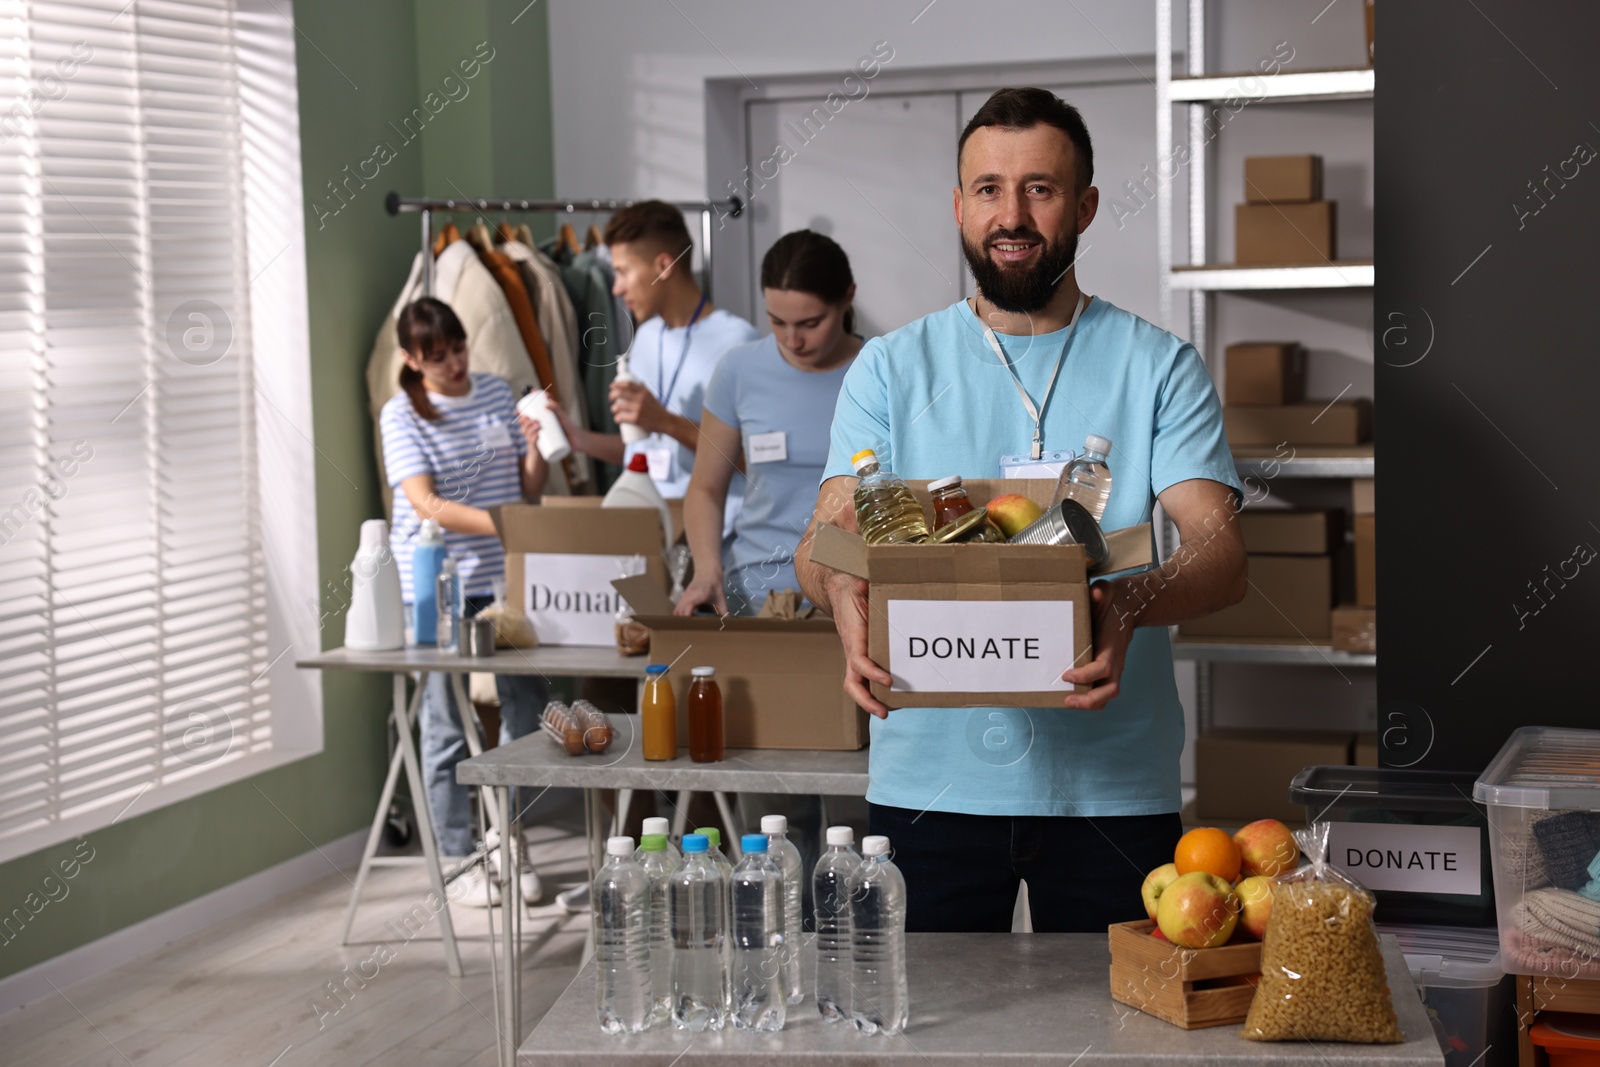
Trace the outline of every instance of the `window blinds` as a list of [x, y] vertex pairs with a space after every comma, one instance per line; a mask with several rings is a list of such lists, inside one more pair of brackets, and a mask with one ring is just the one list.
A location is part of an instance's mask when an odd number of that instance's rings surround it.
[[0, 1], [0, 292], [0, 856], [51, 837], [51, 826], [105, 825], [137, 801], [141, 810], [235, 777], [273, 744], [266, 586], [261, 528], [241, 92], [240, 34], [235, 3], [173, 0]]

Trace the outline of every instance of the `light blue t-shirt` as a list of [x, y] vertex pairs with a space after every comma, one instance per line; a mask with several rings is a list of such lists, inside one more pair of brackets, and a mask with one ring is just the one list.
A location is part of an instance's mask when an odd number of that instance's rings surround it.
[[[1119, 696], [1103, 710], [966, 708], [904, 708], [871, 722], [869, 801], [900, 808], [981, 814], [1102, 816], [1171, 813], [1180, 808], [1179, 763], [1185, 731], [1166, 628], [1138, 628], [1128, 650]], [[1044, 419], [1044, 449], [1080, 451], [1089, 433], [1110, 438], [1113, 488], [1102, 524], [1109, 531], [1150, 521], [1156, 494], [1181, 481], [1200, 478], [1241, 489], [1223, 428], [1220, 404], [1207, 371], [1192, 345], [1103, 300], [1093, 299], [1080, 316]], [[985, 339], [982, 325], [964, 301], [868, 342], [846, 375], [833, 423], [825, 478], [852, 474], [850, 456], [872, 447], [889, 469], [909, 479], [997, 477], [999, 456], [1028, 453], [1034, 431], [1010, 376]], [[1036, 404], [1041, 398], [1068, 331], [1033, 336], [996, 335]]]
[[[707, 385], [721, 357], [734, 347], [756, 340], [759, 335], [748, 322], [720, 308], [687, 327], [667, 328], [657, 315], [639, 326], [629, 352], [629, 369], [653, 393], [666, 409], [699, 424]], [[664, 499], [681, 499], [687, 490], [695, 453], [667, 434], [653, 434], [625, 449], [624, 464], [637, 452], [670, 448], [673, 458], [671, 477], [655, 483]], [[730, 490], [730, 509], [735, 502]]]
[[705, 394], [704, 409], [741, 433], [747, 473], [733, 482], [745, 482], [743, 502], [734, 521], [734, 537], [724, 560], [725, 584], [735, 613], [755, 614], [771, 590], [800, 589], [793, 567], [793, 552], [812, 517], [829, 448], [828, 431], [848, 363], [824, 372], [803, 372], [785, 361], [771, 335], [728, 352], [713, 374]]

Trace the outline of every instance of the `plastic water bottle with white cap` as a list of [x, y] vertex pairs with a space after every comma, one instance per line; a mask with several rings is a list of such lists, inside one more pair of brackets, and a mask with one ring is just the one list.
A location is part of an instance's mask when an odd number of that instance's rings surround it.
[[1064, 499], [1074, 500], [1090, 513], [1098, 523], [1102, 520], [1112, 489], [1112, 476], [1107, 460], [1112, 444], [1111, 439], [1091, 434], [1086, 439], [1083, 454], [1075, 458], [1061, 473], [1052, 501], [1052, 507]]
[[826, 848], [814, 868], [813, 883], [817, 960], [815, 992], [818, 1009], [828, 1022], [850, 1019], [852, 950], [848, 880], [861, 865], [861, 858], [853, 848], [854, 832], [849, 826], [833, 826], [826, 830]]
[[801, 1003], [805, 997], [801, 977], [800, 955], [803, 931], [803, 867], [800, 851], [787, 837], [787, 818], [781, 815], [768, 815], [761, 818], [760, 831], [768, 839], [768, 853], [784, 878], [783, 930], [784, 942], [780, 960], [785, 999], [790, 1006]]
[[668, 890], [672, 952], [671, 1018], [675, 1028], [697, 1032], [723, 1029], [729, 1014], [726, 931], [728, 927], [727, 880], [708, 856], [709, 841], [703, 834], [693, 833], [683, 836], [683, 865], [669, 877]]
[[735, 866], [730, 884], [731, 913], [730, 964], [731, 1015], [735, 1028], [768, 1032], [782, 1030], [786, 1015], [784, 980], [780, 972], [784, 942], [784, 876], [769, 854], [769, 838], [764, 834], [745, 834], [741, 840], [743, 859]]
[[[647, 832], [641, 836], [639, 852], [634, 853], [648, 880], [648, 895], [649, 951], [651, 970], [651, 1008], [652, 1022], [665, 1022], [671, 1015], [672, 947], [668, 894], [668, 881], [680, 864], [677, 854], [670, 850], [666, 835]], [[652, 820], [646, 819], [646, 829]]]
[[592, 900], [597, 976], [597, 1011], [602, 1031], [608, 1034], [644, 1032], [651, 1022], [651, 962], [649, 950], [648, 879], [644, 869], [633, 859], [634, 843], [632, 837], [618, 836], [607, 839], [607, 859], [593, 882]]
[[665, 839], [665, 851], [673, 857], [674, 868], [681, 866], [682, 858], [681, 850], [672, 843], [670, 820], [664, 817], [650, 817], [642, 820], [641, 843], [645, 836], [660, 835]]
[[889, 858], [889, 838], [874, 834], [863, 839], [863, 863], [848, 880], [852, 941], [852, 1020], [863, 1033], [893, 1035], [903, 1032], [908, 1020], [909, 997], [905, 969], [906, 886], [902, 874]]

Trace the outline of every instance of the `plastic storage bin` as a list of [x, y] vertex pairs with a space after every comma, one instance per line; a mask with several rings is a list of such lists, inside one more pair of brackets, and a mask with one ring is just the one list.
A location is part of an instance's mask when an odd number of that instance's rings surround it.
[[1397, 937], [1449, 1067], [1515, 1067], [1518, 1058], [1514, 978], [1503, 971], [1497, 931], [1494, 927], [1473, 928], [1379, 924], [1379, 932]]
[[1381, 923], [1416, 923], [1485, 928], [1497, 922], [1488, 823], [1483, 810], [1472, 802], [1473, 774], [1459, 772], [1329, 765], [1305, 767], [1290, 783], [1290, 800], [1305, 806], [1307, 821], [1331, 821], [1329, 861], [1374, 893], [1377, 903], [1375, 918]]
[[1474, 785], [1473, 797], [1487, 805], [1503, 963], [1508, 972], [1562, 979], [1600, 979], [1600, 731], [1525, 726], [1514, 732]]
[[1600, 1016], [1566, 1013], [1541, 1013], [1529, 1032], [1531, 1043], [1544, 1049], [1549, 1067], [1600, 1067]]

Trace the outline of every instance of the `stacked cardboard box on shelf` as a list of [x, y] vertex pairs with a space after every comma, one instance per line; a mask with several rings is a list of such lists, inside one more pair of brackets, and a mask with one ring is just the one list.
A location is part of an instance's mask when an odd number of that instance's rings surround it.
[[1236, 206], [1235, 259], [1239, 265], [1319, 265], [1335, 259], [1336, 204], [1322, 199], [1322, 157], [1315, 155], [1248, 157], [1245, 162], [1245, 202]]
[[1281, 443], [1314, 446], [1352, 446], [1368, 441], [1371, 430], [1371, 402], [1364, 398], [1333, 402], [1305, 400], [1307, 352], [1297, 341], [1252, 341], [1226, 346], [1223, 388], [1225, 429], [1231, 446], [1275, 446]]
[[1354, 737], [1349, 732], [1325, 731], [1220, 728], [1207, 731], [1196, 740], [1196, 814], [1200, 819], [1243, 822], [1273, 817], [1290, 823], [1304, 820], [1305, 808], [1289, 800], [1289, 785], [1302, 768], [1313, 765], [1345, 765], [1351, 762]]
[[1330, 610], [1334, 602], [1334, 572], [1332, 554], [1341, 528], [1338, 511], [1248, 508], [1237, 515], [1249, 560], [1250, 586], [1243, 601], [1214, 614], [1179, 624], [1179, 635], [1186, 637], [1263, 638], [1304, 638], [1320, 644], [1330, 637]]
[[1333, 646], [1337, 650], [1358, 653], [1376, 653], [1376, 601], [1374, 479], [1355, 479], [1352, 484], [1354, 519], [1354, 550], [1356, 603], [1342, 605], [1334, 609], [1332, 618]]

